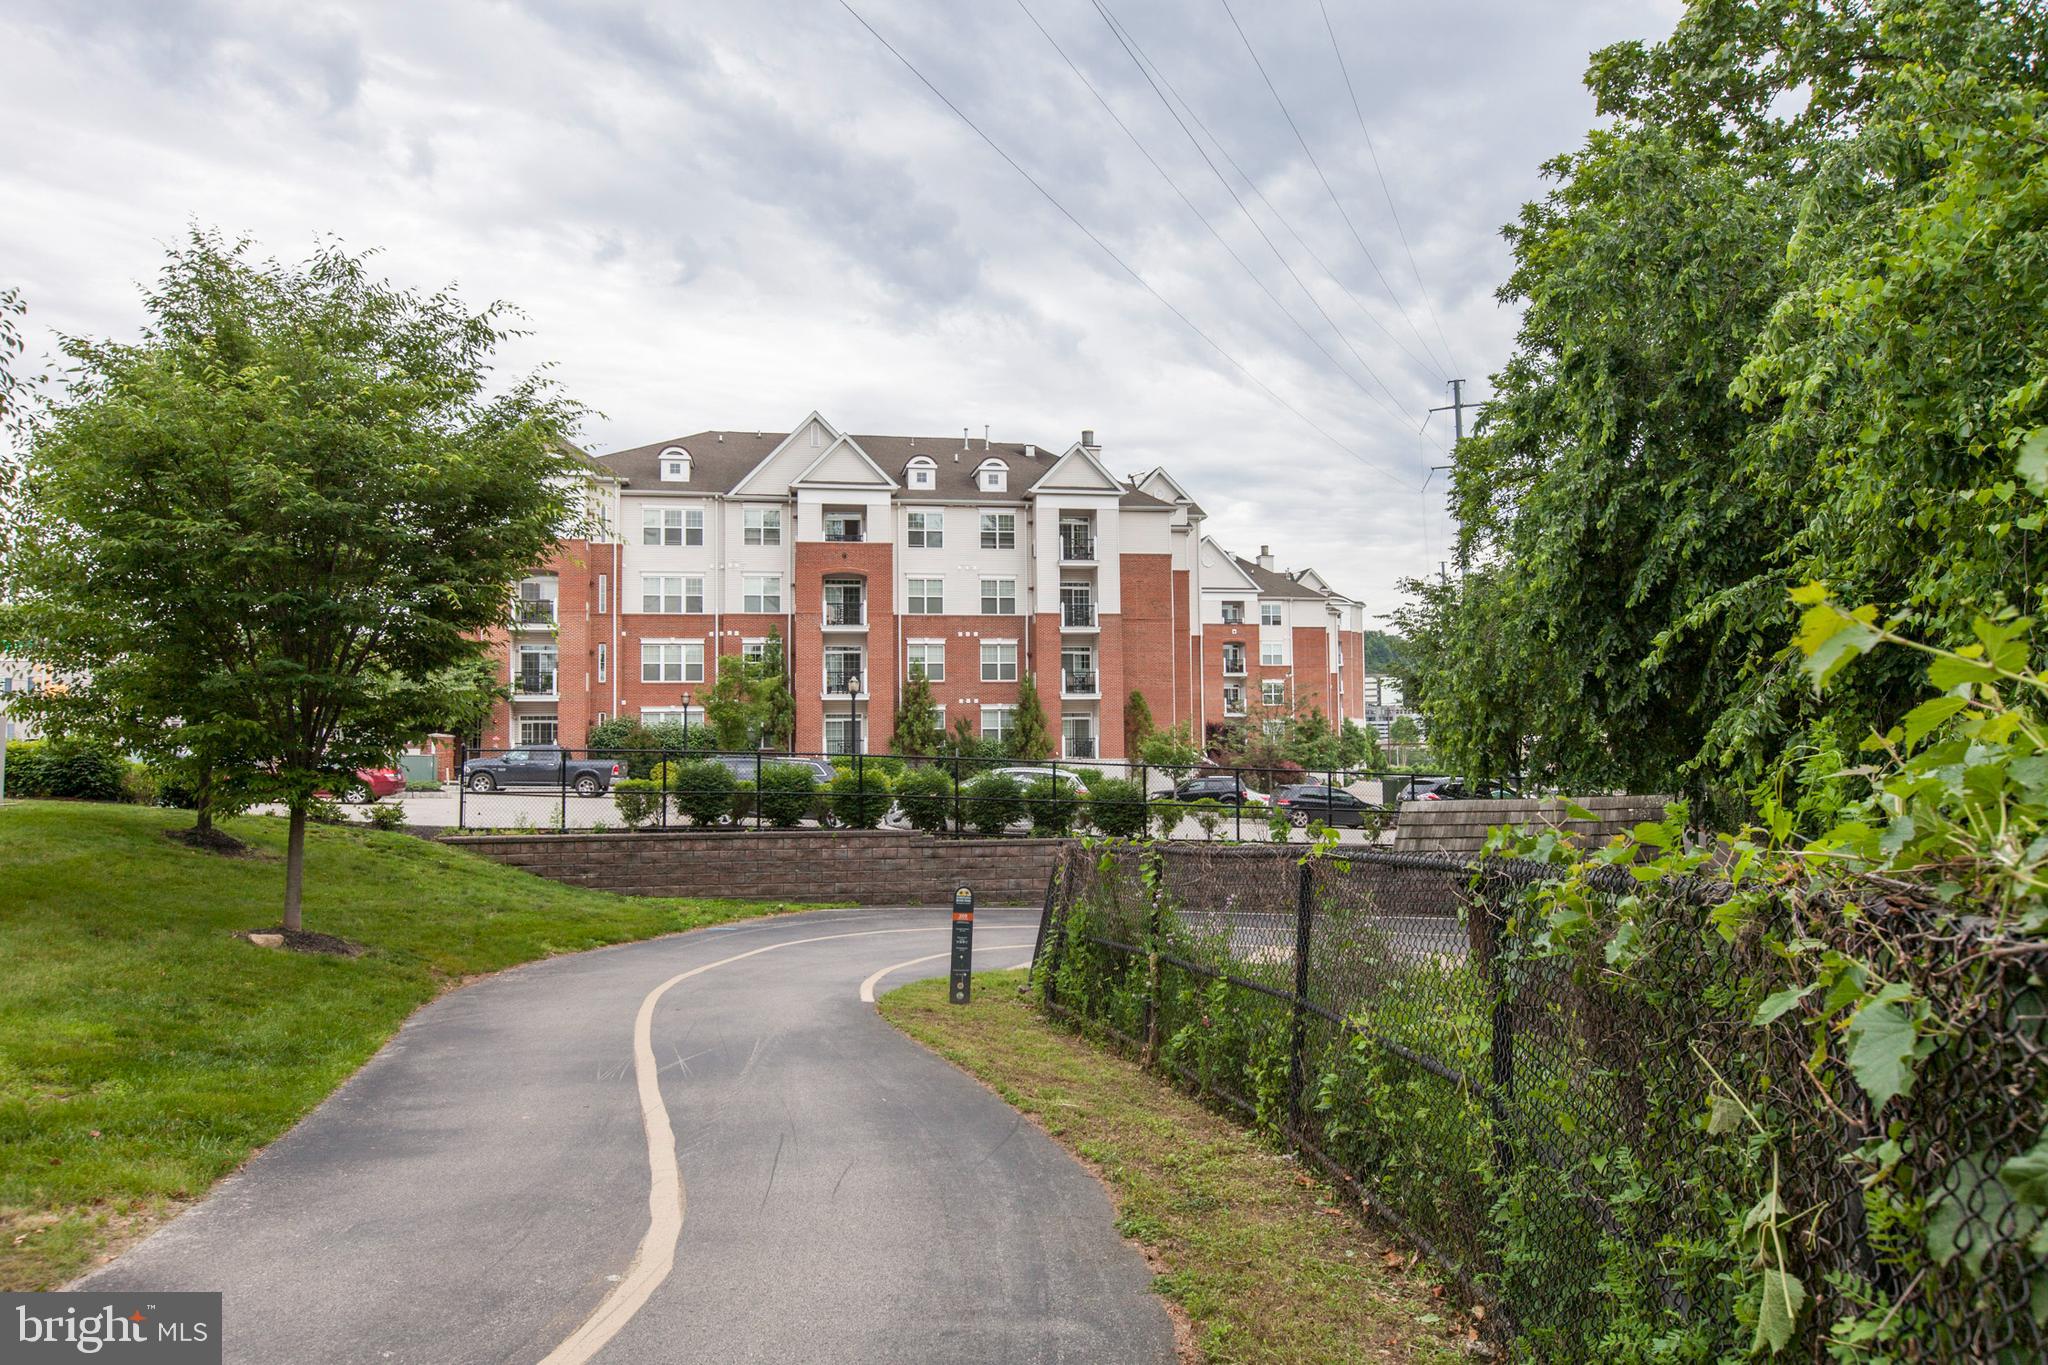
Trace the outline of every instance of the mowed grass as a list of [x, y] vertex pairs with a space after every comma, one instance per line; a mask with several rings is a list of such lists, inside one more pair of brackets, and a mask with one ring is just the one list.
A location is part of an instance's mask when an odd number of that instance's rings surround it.
[[1121, 1232], [1146, 1247], [1163, 1267], [1155, 1288], [1186, 1311], [1196, 1347], [1207, 1361], [1317, 1365], [1371, 1361], [1442, 1362], [1465, 1359], [1471, 1321], [1430, 1278], [1411, 1253], [1367, 1226], [1324, 1185], [1253, 1133], [1132, 1062], [1048, 1022], [1019, 994], [1024, 972], [978, 974], [971, 1006], [950, 1006], [943, 977], [907, 985], [882, 998], [881, 1013], [905, 1032], [981, 1079], [1097, 1170], [1111, 1192]]
[[774, 911], [778, 906], [738, 901], [625, 897], [556, 884], [406, 835], [316, 826], [309, 831], [303, 925], [366, 946], [359, 958], [304, 955], [251, 946], [232, 932], [277, 924], [282, 899], [284, 821], [249, 817], [224, 826], [256, 850], [248, 859], [191, 850], [162, 836], [192, 823], [188, 812], [28, 801], [0, 806], [0, 1291], [55, 1287], [200, 1194], [299, 1119], [372, 1055], [412, 1010], [461, 979], [535, 959]]

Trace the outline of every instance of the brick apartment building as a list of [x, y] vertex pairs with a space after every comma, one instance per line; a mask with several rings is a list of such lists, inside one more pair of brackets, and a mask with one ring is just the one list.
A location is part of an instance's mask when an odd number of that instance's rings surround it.
[[1092, 431], [1064, 450], [963, 438], [847, 435], [814, 413], [789, 433], [708, 431], [592, 458], [589, 493], [598, 538], [563, 542], [550, 563], [522, 582], [503, 650], [513, 694], [481, 737], [487, 747], [584, 742], [591, 726], [613, 715], [698, 723], [721, 660], [763, 651], [772, 631], [782, 638], [797, 709], [797, 750], [886, 752], [907, 670], [922, 668], [948, 727], [964, 715], [980, 735], [1000, 737], [1012, 727], [1020, 676], [1032, 674], [1063, 757], [1122, 758], [1124, 703], [1133, 689], [1144, 694], [1157, 726], [1221, 724], [1257, 701], [1270, 709], [1318, 707], [1335, 721], [1363, 714], [1363, 607], [1309, 571], [1282, 573], [1264, 548], [1256, 560], [1240, 560], [1202, 533], [1203, 510], [1162, 468], [1126, 480], [1109, 473]]

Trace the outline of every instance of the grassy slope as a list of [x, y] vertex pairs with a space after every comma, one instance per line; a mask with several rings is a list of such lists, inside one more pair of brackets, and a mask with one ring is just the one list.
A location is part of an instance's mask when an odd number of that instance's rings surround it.
[[978, 975], [974, 1002], [964, 1009], [947, 1005], [944, 978], [915, 983], [885, 995], [880, 1009], [892, 1023], [978, 1077], [1100, 1171], [1113, 1196], [1122, 1232], [1151, 1249], [1166, 1268], [1157, 1288], [1187, 1311], [1199, 1349], [1211, 1362], [1272, 1362], [1296, 1365], [1387, 1360], [1433, 1362], [1465, 1359], [1455, 1344], [1469, 1333], [1457, 1308], [1410, 1266], [1412, 1259], [1344, 1209], [1330, 1191], [1245, 1129], [1136, 1065], [1047, 1022], [1018, 995], [1023, 972]]
[[623, 897], [559, 885], [403, 835], [319, 827], [309, 831], [304, 926], [365, 944], [371, 951], [355, 959], [306, 956], [253, 947], [230, 934], [277, 923], [282, 891], [283, 821], [251, 817], [226, 826], [260, 853], [243, 860], [190, 850], [161, 837], [162, 830], [190, 825], [190, 814], [126, 807], [26, 802], [0, 808], [0, 1290], [51, 1288], [209, 1186], [291, 1125], [365, 1061], [416, 1007], [461, 978], [548, 956], [768, 912], [762, 903]]

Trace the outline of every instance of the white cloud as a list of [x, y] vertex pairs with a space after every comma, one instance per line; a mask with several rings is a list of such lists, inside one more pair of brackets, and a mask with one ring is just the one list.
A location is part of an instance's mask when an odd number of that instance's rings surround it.
[[[246, 233], [287, 257], [329, 232], [355, 247], [379, 246], [394, 278], [519, 303], [533, 331], [510, 359], [552, 362], [573, 393], [606, 415], [584, 435], [600, 451], [708, 426], [781, 427], [815, 406], [851, 429], [943, 434], [961, 427], [1056, 445], [1093, 426], [1119, 471], [1165, 463], [1205, 503], [1218, 536], [1248, 554], [1262, 542], [1387, 609], [1398, 576], [1432, 571], [1448, 553], [1440, 477], [1419, 491], [1449, 432], [1442, 415], [1416, 436], [1423, 409], [1447, 401], [1436, 373], [1402, 353], [1443, 349], [1390, 220], [1315, 5], [1235, 6], [1321, 164], [1409, 314], [1403, 319], [1336, 213], [1220, 7], [1128, 0], [1109, 5], [1262, 192], [1387, 329], [1376, 328], [1250, 195], [1248, 203], [1344, 336], [1317, 316], [1142, 79], [1088, 0], [1027, 2], [1237, 253], [1359, 383], [1354, 346], [1395, 395], [1398, 422], [1334, 367], [1242, 272], [1126, 140], [1017, 7], [855, 0], [872, 23], [1124, 259], [1262, 380], [1364, 457], [1353, 460], [1246, 383], [949, 113], [836, 4], [815, 0], [672, 7], [618, 3], [278, 5], [171, 0], [85, 6], [49, 0], [0, 12], [0, 269], [26, 289], [35, 326], [59, 332], [130, 335], [138, 324], [137, 287], [189, 220]], [[1668, 29], [1676, 5], [1612, 1], [1516, 7], [1468, 3], [1331, 7], [1381, 164], [1468, 393], [1504, 358], [1515, 320], [1492, 299], [1508, 261], [1497, 230], [1539, 186], [1540, 160], [1577, 142], [1593, 112], [1578, 80], [1590, 48]]]

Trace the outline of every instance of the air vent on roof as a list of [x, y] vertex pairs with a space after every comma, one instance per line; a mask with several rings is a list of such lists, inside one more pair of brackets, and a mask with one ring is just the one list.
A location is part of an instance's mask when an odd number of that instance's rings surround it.
[[716, 439], [718, 443], [723, 443], [723, 433], [721, 432], [716, 434]]
[[1035, 445], [1027, 443], [1023, 447], [1023, 454], [1025, 458], [1030, 459], [1035, 458]]

